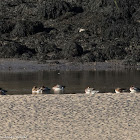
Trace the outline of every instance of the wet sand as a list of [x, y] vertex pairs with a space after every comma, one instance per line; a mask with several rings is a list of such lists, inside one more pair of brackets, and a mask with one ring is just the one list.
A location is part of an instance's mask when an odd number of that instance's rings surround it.
[[0, 139], [4, 140], [10, 137], [17, 140], [19, 139], [36, 140], [140, 140], [140, 93], [134, 93], [136, 94], [128, 93], [120, 94], [106, 93], [92, 95], [78, 94], [60, 95], [11, 95], [0, 96], [0, 118], [1, 122], [0, 129]]
[[44, 70], [50, 71], [54, 71], [58, 70], [63, 71], [74, 71], [91, 70], [121, 70], [133, 68], [139, 68], [140, 66], [136, 66], [124, 65], [122, 61], [115, 61], [97, 62], [87, 62], [83, 63], [79, 62], [70, 62], [66, 60], [48, 60], [44, 63], [40, 63], [36, 61], [30, 61], [15, 59], [0, 59], [0, 71], [10, 71], [14, 72], [35, 71], [46, 71]]

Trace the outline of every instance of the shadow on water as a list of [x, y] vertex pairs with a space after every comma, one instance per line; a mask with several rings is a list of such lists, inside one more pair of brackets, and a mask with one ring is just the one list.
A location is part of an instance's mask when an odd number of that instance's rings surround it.
[[101, 92], [114, 92], [114, 88], [121, 87], [129, 89], [130, 85], [140, 86], [140, 71], [136, 70], [128, 70], [124, 71], [75, 71], [60, 71], [62, 72], [54, 71], [50, 71], [52, 72], [47, 71], [31, 72], [17, 72], [19, 73], [11, 72], [0, 72], [0, 87], [7, 90], [9, 92], [6, 94], [31, 94], [31, 90], [33, 86], [42, 86], [42, 85], [46, 86], [50, 88], [57, 84], [64, 85], [66, 86], [64, 94], [65, 93], [72, 93], [70, 94], [79, 93], [84, 93], [85, 88], [89, 87], [87, 86], [93, 87]]

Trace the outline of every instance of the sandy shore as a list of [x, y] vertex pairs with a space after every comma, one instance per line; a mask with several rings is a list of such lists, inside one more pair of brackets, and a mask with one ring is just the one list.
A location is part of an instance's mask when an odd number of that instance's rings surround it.
[[40, 63], [36, 61], [28, 61], [16, 59], [0, 59], [0, 71], [9, 71], [16, 72], [33, 71], [43, 71], [45, 70], [50, 71], [54, 71], [58, 70], [63, 71], [74, 71], [91, 70], [121, 70], [133, 68], [139, 68], [138, 64], [137, 66], [124, 65], [123, 62], [119, 61], [115, 61], [101, 62], [92, 62], [86, 63], [74, 62], [70, 62], [66, 60], [49, 60], [45, 62], [47, 63]]
[[139, 140], [140, 138], [140, 93], [133, 94], [129, 93], [122, 94], [104, 93], [103, 94], [87, 95], [83, 94], [71, 95], [73, 94], [65, 95], [12, 95], [0, 96], [0, 118], [1, 122], [0, 129], [0, 139], [4, 140], [9, 138], [19, 140], [17, 139], [38, 140]]

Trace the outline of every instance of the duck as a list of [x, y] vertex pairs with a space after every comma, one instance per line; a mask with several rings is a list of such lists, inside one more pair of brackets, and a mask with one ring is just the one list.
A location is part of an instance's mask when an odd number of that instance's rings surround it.
[[133, 93], [140, 92], [140, 88], [132, 86], [130, 88], [130, 93]]
[[94, 94], [99, 92], [99, 91], [94, 89], [94, 88], [87, 87], [85, 90], [85, 93], [88, 94]]
[[7, 91], [1, 88], [0, 89], [0, 95], [6, 95], [6, 93]]
[[32, 94], [39, 94], [46, 93], [50, 93], [50, 89], [47, 87], [43, 86], [41, 87], [33, 86], [32, 90]]
[[41, 87], [40, 88], [41, 92], [44, 93], [50, 93], [50, 88], [43, 86]]
[[116, 88], [115, 91], [115, 93], [121, 93], [126, 92], [126, 89], [122, 88]]
[[52, 87], [52, 89], [54, 92], [55, 93], [63, 93], [65, 86], [64, 86], [57, 84], [56, 86]]
[[42, 91], [39, 87], [35, 86], [33, 86], [32, 90], [32, 94], [38, 94], [42, 93]]

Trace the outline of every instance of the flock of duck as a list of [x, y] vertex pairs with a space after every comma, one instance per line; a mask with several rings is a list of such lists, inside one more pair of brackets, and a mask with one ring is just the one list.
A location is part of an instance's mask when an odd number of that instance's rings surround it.
[[[50, 93], [51, 89], [47, 87], [44, 86], [40, 87], [34, 86], [32, 89], [32, 94], [38, 94], [42, 93], [40, 94], [45, 93]], [[59, 85], [57, 84], [56, 86], [52, 87], [52, 89], [54, 93], [59, 93], [57, 94], [62, 93], [64, 92], [64, 90], [65, 86]]]
[[[99, 92], [100, 91], [96, 90], [93, 88], [88, 87], [88, 88], [85, 89], [85, 93], [88, 94], [94, 94]], [[130, 92], [131, 93], [135, 93], [140, 92], [140, 88], [132, 86], [129, 88]], [[127, 89], [121, 88], [116, 88], [115, 91], [115, 93], [121, 93], [128, 92]]]
[[[50, 91], [52, 90], [54, 94], [55, 93], [57, 94], [64, 93], [65, 86], [64, 86], [57, 84], [57, 85], [52, 87], [52, 89], [48, 88], [49, 87], [41, 86], [42, 87], [33, 86], [32, 90], [32, 94], [40, 94], [47, 93], [47, 94], [51, 93]], [[95, 88], [87, 87], [85, 90], [85, 94], [94, 94], [99, 92], [100, 91], [93, 89]], [[130, 92], [131, 93], [135, 93], [140, 92], [140, 88], [139, 88], [132, 86], [129, 88]], [[115, 93], [121, 93], [128, 92], [126, 89], [122, 88], [116, 88], [115, 91]], [[6, 95], [6, 93], [7, 91], [1, 88], [0, 89], [0, 94], [2, 95]]]

